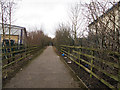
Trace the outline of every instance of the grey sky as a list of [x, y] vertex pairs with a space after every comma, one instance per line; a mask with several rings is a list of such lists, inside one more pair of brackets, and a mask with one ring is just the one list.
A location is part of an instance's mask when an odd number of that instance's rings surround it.
[[[72, 4], [76, 3], [74, 2], [79, 2], [79, 0], [23, 0], [19, 3], [19, 7], [16, 11], [15, 16], [17, 20], [16, 20], [14, 24], [19, 25], [26, 27], [28, 31], [32, 29], [33, 27], [37, 27], [39, 29], [41, 27], [42, 27], [45, 33], [46, 34], [51, 37], [54, 37], [55, 29], [59, 23], [68, 21], [68, 10]], [[84, 0], [85, 2], [90, 1], [88, 0]]]
[[17, 25], [23, 26], [27, 28], [28, 31], [32, 30], [33, 27], [37, 27], [39, 30], [41, 26], [42, 27], [45, 33], [46, 34], [51, 37], [54, 37], [55, 31], [55, 29], [59, 23], [63, 22], [67, 22], [68, 20], [68, 11], [71, 5], [75, 3], [76, 2], [83, 1], [81, 2], [85, 1], [83, 2], [88, 2], [91, 0], [23, 0], [19, 3], [19, 7], [16, 11], [15, 16], [17, 20], [14, 24]]

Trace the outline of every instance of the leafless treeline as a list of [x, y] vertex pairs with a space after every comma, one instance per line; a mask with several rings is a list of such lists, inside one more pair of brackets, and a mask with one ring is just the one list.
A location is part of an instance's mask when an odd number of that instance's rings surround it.
[[[105, 49], [110, 50], [116, 51], [120, 51], [119, 49], [120, 45], [120, 2], [116, 1], [117, 2], [110, 0], [111, 1], [107, 0], [103, 1], [91, 0], [91, 2], [89, 3], [81, 3], [81, 2], [77, 4], [73, 7], [72, 7], [70, 16], [71, 24], [72, 25], [68, 25], [69, 27], [70, 34], [72, 38], [73, 41], [74, 39], [74, 45], [81, 45], [85, 47], [91, 47], [91, 46], [95, 48]], [[56, 36], [58, 35], [58, 31], [56, 31]], [[73, 32], [75, 33], [70, 33]], [[58, 38], [57, 36], [56, 38]]]
[[[88, 36], [89, 46], [93, 45], [92, 46], [94, 47], [103, 49], [107, 49], [115, 51], [119, 51], [120, 34], [120, 28], [119, 26], [120, 22], [119, 24], [120, 18], [119, 19], [120, 12], [119, 14], [120, 9], [119, 11], [120, 4], [119, 2], [115, 4], [116, 3], [111, 2], [107, 2], [101, 3], [97, 1], [93, 1], [89, 4], [86, 4], [85, 7], [87, 7], [87, 12], [88, 12], [86, 17], [88, 21], [88, 24], [90, 21], [89, 27], [88, 25], [89, 30], [88, 32], [89, 38]], [[108, 9], [108, 5], [111, 5], [111, 9], [109, 6], [110, 9]]]
[[46, 35], [44, 34], [42, 30], [35, 30], [31, 32], [28, 32], [28, 44], [31, 45], [36, 45], [42, 47], [46, 46], [50, 44], [52, 44], [52, 39]]

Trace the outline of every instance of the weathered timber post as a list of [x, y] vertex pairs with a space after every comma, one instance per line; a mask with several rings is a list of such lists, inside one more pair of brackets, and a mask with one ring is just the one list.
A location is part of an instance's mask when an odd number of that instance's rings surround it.
[[[91, 58], [91, 68], [90, 69], [92, 73], [93, 65], [93, 58]], [[94, 55], [94, 51], [93, 50], [89, 52], [91, 52], [91, 55], [95, 56]], [[90, 78], [92, 78], [92, 74], [90, 74]]]
[[[120, 90], [120, 55], [118, 55], [118, 66], [119, 64], [118, 73], [118, 86], [117, 86], [119, 90]], [[118, 3], [118, 17], [119, 15], [118, 20], [119, 18], [118, 22], [119, 21], [118, 23], [120, 27], [120, 0]], [[118, 48], [120, 48], [120, 39], [118, 39], [118, 46], [119, 44]], [[118, 33], [118, 37], [120, 37], [120, 32]], [[120, 49], [118, 51], [120, 54]], [[120, 28], [118, 29], [120, 30]]]
[[2, 47], [1, 38], [1, 34], [0, 36], [0, 90], [2, 90]]
[[27, 59], [27, 55], [28, 47], [29, 46], [25, 45], [25, 53]]
[[[81, 53], [81, 47], [78, 52], [79, 57], [78, 56], [79, 60], [80, 65], [81, 64], [81, 60], [79, 59], [81, 59], [81, 55], [80, 56], [79, 51]], [[80, 69], [80, 66], [79, 67]]]
[[[23, 46], [21, 44], [20, 46], [20, 50], [22, 50]], [[21, 53], [21, 59], [23, 55], [22, 54], [24, 53]]]
[[60, 48], [60, 54], [62, 51], [62, 46], [58, 47]]
[[118, 83], [117, 88], [120, 90], [120, 56], [119, 54], [118, 61], [118, 67], [119, 65], [118, 72]]
[[[70, 55], [70, 48], [68, 48], [68, 52]], [[69, 55], [68, 55], [69, 57], [71, 56]]]

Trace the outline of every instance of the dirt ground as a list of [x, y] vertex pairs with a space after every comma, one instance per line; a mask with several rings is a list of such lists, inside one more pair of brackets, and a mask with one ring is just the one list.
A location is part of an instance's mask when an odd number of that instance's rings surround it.
[[22, 69], [21, 70], [21, 71], [17, 73], [15, 77], [14, 77], [6, 84], [4, 88], [85, 88], [83, 84], [74, 77], [73, 76], [71, 72], [67, 66], [65, 66], [65, 64], [61, 61], [59, 56], [55, 53], [52, 46], [48, 46], [50, 47], [47, 47], [43, 53], [36, 58], [26, 67]]

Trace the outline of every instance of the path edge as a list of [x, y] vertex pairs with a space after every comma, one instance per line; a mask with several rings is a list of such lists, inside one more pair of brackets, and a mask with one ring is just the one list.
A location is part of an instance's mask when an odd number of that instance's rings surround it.
[[55, 46], [53, 46], [53, 49], [55, 52], [60, 58], [60, 60], [62, 60], [69, 69], [77, 78], [85, 87], [85, 88], [89, 90], [87, 86], [79, 77], [70, 66], [66, 63], [64, 59], [59, 53], [59, 52]]
[[4, 89], [5, 85], [9, 82], [10, 82], [11, 79], [16, 76], [16, 74], [20, 72], [21, 70], [25, 68], [36, 58], [43, 53], [43, 52], [47, 47], [48, 46], [45, 47], [40, 50], [35, 54], [34, 53], [33, 57], [28, 59], [28, 61], [26, 61], [24, 65], [20, 66], [20, 68], [16, 69], [13, 73], [12, 71], [12, 75], [8, 77], [9, 78], [5, 81], [4, 82], [3, 84], [2, 82], [2, 89]]

